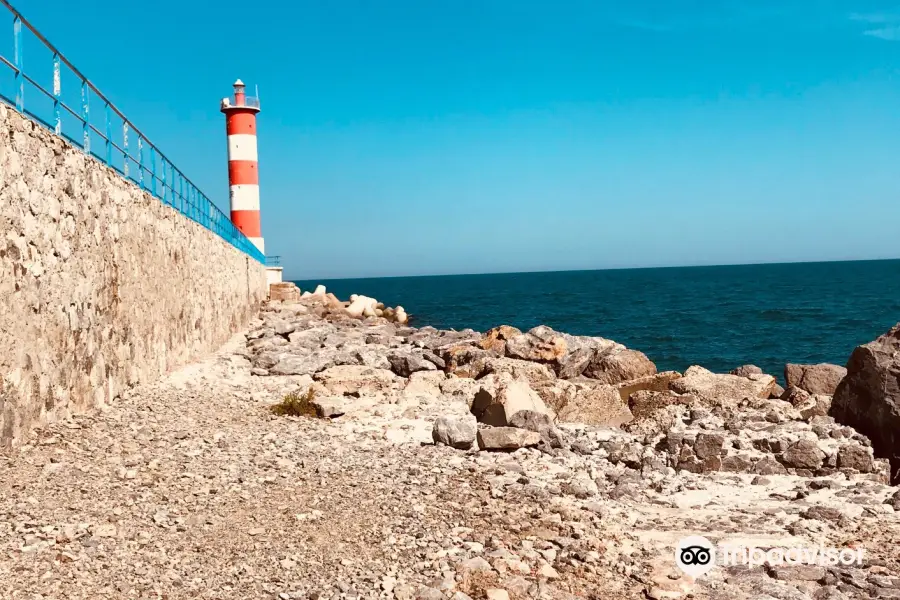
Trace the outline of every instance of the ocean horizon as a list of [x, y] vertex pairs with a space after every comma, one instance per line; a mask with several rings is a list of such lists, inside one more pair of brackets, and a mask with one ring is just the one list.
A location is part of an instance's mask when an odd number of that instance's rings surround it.
[[606, 337], [646, 353], [661, 370], [683, 370], [694, 363], [722, 373], [744, 364], [755, 364], [781, 380], [785, 362], [844, 364], [855, 346], [870, 341], [900, 321], [900, 259], [608, 269], [306, 280], [294, 281], [304, 291], [321, 283], [343, 300], [355, 293], [371, 296], [390, 306], [402, 305], [412, 317], [411, 325], [456, 329], [471, 328], [482, 331], [503, 323], [525, 330], [542, 324], [567, 333]]

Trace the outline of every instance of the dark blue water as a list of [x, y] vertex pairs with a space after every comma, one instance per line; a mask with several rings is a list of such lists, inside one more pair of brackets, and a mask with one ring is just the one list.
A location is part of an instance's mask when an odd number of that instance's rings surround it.
[[482, 331], [501, 324], [511, 324], [524, 330], [542, 323], [571, 334], [604, 336], [646, 353], [662, 369], [682, 370], [695, 363], [721, 373], [750, 362], [779, 377], [786, 362], [829, 362], [844, 365], [854, 347], [881, 335], [900, 320], [900, 260], [870, 261], [503, 274], [337, 280], [296, 283], [304, 290], [322, 282], [343, 300], [353, 293], [369, 295], [391, 306], [401, 304], [414, 318], [414, 324], [459, 329], [469, 327]]

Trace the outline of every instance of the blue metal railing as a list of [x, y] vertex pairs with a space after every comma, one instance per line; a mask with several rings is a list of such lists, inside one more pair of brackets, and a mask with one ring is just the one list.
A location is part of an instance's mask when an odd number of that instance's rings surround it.
[[268, 256], [267, 255], [265, 265], [271, 267], [281, 266], [281, 258], [278, 254], [273, 256]]
[[[0, 47], [0, 67], [6, 66], [13, 71], [13, 97], [8, 96], [0, 84], [0, 100], [69, 141], [162, 201], [213, 232], [261, 263], [267, 262], [264, 254], [232, 223], [230, 219], [153, 145], [106, 97], [6, 0], [0, 0], [0, 7], [4, 7], [13, 16], [12, 60], [8, 59]], [[47, 70], [26, 70], [24, 56], [25, 45], [38, 42], [37, 49], [48, 55]], [[71, 87], [63, 88], [63, 79], [74, 77], [75, 100], [79, 105], [74, 108], [65, 101], [65, 94]], [[39, 84], [40, 78], [52, 75], [52, 91]], [[29, 91], [33, 89], [40, 93], [26, 106], [26, 83]], [[91, 112], [92, 99], [99, 103], [103, 110]], [[24, 28], [34, 36], [23, 35]]]

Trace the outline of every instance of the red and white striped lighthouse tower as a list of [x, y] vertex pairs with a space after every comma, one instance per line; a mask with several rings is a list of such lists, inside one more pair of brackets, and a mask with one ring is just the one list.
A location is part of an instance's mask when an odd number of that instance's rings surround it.
[[234, 84], [234, 97], [222, 99], [220, 111], [225, 113], [228, 145], [230, 200], [230, 216], [233, 224], [264, 254], [264, 243], [261, 231], [256, 119], [256, 115], [260, 110], [258, 98], [248, 97], [245, 92], [245, 86], [239, 78]]

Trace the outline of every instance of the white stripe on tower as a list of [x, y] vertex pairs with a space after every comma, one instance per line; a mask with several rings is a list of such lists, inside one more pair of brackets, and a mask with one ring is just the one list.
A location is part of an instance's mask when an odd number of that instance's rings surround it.
[[259, 211], [260, 205], [259, 186], [250, 184], [230, 185], [231, 210], [238, 210], [242, 211], [249, 210]]
[[256, 162], [258, 157], [257, 144], [257, 138], [255, 134], [232, 134], [228, 136], [228, 156], [230, 161], [235, 161], [239, 160]]

